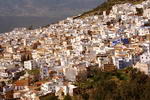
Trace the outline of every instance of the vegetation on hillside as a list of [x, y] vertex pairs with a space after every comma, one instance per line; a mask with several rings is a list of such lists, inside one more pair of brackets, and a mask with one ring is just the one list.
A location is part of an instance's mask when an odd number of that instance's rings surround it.
[[116, 5], [117, 4], [122, 4], [126, 3], [137, 4], [144, 2], [142, 1], [147, 1], [145, 0], [108, 0], [105, 2], [93, 9], [84, 13], [80, 16], [78, 17], [82, 17], [81, 18], [89, 15], [93, 15], [102, 14], [103, 11], [106, 11], [107, 13], [111, 10], [112, 6]]
[[32, 70], [28, 70], [29, 75], [39, 75], [40, 74], [40, 70], [38, 69], [34, 69]]
[[126, 68], [128, 69], [113, 71], [115, 72], [101, 72], [101, 71], [97, 69], [91, 70], [90, 74], [88, 75], [88, 79], [85, 81], [77, 82], [76, 84], [78, 87], [75, 91], [74, 97], [72, 97], [72, 100], [150, 100], [150, 78], [146, 75], [143, 73], [131, 68]]
[[40, 69], [33, 69], [31, 70], [27, 70], [28, 73], [30, 78], [30, 82], [33, 83], [39, 81], [41, 79], [40, 76]]
[[40, 100], [58, 100], [58, 97], [53, 94], [48, 94], [48, 95], [40, 97]]

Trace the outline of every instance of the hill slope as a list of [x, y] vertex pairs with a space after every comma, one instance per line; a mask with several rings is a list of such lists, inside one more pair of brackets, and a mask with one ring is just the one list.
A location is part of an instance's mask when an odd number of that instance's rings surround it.
[[83, 17], [93, 15], [102, 14], [103, 11], [107, 11], [111, 10], [112, 6], [118, 4], [129, 3], [134, 4], [138, 4], [144, 1], [147, 1], [145, 0], [108, 0], [105, 2], [93, 9], [80, 15], [79, 17]]

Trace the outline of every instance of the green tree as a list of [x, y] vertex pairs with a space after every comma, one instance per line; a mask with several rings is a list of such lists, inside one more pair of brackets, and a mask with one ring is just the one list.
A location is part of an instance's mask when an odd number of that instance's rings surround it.
[[64, 97], [64, 100], [72, 100], [71, 96], [68, 94]]
[[48, 95], [40, 97], [40, 100], [58, 100], [58, 97], [54, 95], [48, 94]]

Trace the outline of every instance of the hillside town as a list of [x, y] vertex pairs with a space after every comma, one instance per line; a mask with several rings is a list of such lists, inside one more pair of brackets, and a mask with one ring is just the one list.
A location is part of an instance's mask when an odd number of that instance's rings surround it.
[[86, 79], [88, 68], [93, 67], [97, 67], [104, 71], [111, 71], [128, 67], [136, 68], [145, 74], [150, 75], [150, 0], [148, 0], [140, 4], [134, 5], [128, 3], [115, 5], [110, 11], [103, 11], [103, 15], [98, 15], [88, 16], [84, 18], [78, 18], [70, 17], [57, 23], [48, 25], [37, 29], [17, 28], [10, 32], [0, 34], [0, 100], [6, 100], [12, 98], [19, 100], [40, 100], [40, 97], [44, 96], [48, 94], [53, 94], [59, 97], [59, 99], [63, 99], [63, 96], [68, 94], [72, 96], [74, 94], [74, 90], [78, 87], [74, 83], [81, 79]]

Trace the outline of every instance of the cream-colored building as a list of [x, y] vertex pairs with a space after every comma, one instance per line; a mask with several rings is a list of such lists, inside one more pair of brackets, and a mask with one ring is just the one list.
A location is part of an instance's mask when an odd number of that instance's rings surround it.
[[148, 75], [150, 74], [150, 65], [148, 64], [141, 63], [137, 62], [135, 66], [132, 67], [135, 68], [142, 72], [143, 72]]

